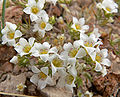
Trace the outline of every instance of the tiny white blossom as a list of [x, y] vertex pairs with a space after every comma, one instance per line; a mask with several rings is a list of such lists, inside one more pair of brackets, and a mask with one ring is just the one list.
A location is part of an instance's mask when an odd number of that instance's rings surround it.
[[[96, 48], [96, 52], [95, 56], [96, 54], [95, 59], [96, 65], [95, 70], [97, 71], [101, 71], [102, 69], [102, 68], [101, 64], [106, 66], [110, 66], [111, 64], [110, 60], [107, 58], [106, 58], [108, 55], [108, 50], [107, 49], [103, 49], [101, 50], [98, 48]], [[105, 69], [105, 68], [104, 67], [104, 69]]]
[[33, 53], [31, 55], [36, 57], [40, 57], [45, 63], [49, 58], [49, 53], [57, 53], [57, 48], [55, 47], [50, 48], [51, 45], [47, 42], [44, 42], [43, 44], [35, 42], [35, 43], [30, 52]]
[[79, 41], [77, 40], [78, 41], [74, 41], [73, 45], [69, 42], [70, 43], [65, 43], [63, 47], [64, 51], [61, 53], [61, 57], [62, 57], [67, 60], [69, 60], [67, 61], [71, 64], [75, 64], [76, 62], [76, 58], [81, 58], [85, 56], [86, 56], [86, 51], [82, 48], [80, 48], [80, 44], [81, 45]]
[[22, 35], [22, 34], [19, 30], [15, 30], [17, 29], [17, 26], [16, 25], [9, 22], [6, 22], [6, 25], [4, 29], [1, 30], [3, 31], [1, 31], [3, 35], [2, 38], [2, 42], [3, 40], [2, 44], [6, 44], [7, 42], [10, 46], [14, 46], [16, 42], [15, 39], [21, 37]]
[[31, 37], [30, 39], [29, 37], [28, 43], [26, 39], [22, 38], [21, 37], [19, 41], [15, 46], [15, 50], [19, 53], [21, 57], [24, 55], [30, 54], [32, 46], [33, 46], [35, 39], [36, 38]]
[[73, 25], [71, 27], [77, 31], [81, 32], [82, 33], [86, 32], [89, 28], [89, 26], [87, 25], [85, 25], [85, 19], [84, 18], [80, 18], [79, 20], [75, 17], [73, 17]]
[[42, 14], [44, 10], [42, 10], [44, 6], [45, 0], [38, 0], [38, 2], [37, 2], [34, 0], [28, 0], [28, 2], [27, 7], [23, 10], [26, 14], [30, 14], [30, 17], [31, 21], [36, 21]]
[[40, 18], [35, 21], [36, 23], [34, 26], [33, 32], [37, 32], [38, 30], [39, 35], [43, 37], [44, 37], [44, 36], [46, 32], [46, 31], [50, 31], [53, 27], [52, 26], [48, 21], [49, 21], [49, 18], [46, 12], [43, 12], [41, 18]]
[[94, 52], [95, 50], [95, 46], [99, 47], [100, 44], [101, 46], [102, 42], [97, 40], [99, 39], [97, 38], [96, 38], [95, 34], [92, 34], [89, 36], [83, 33], [80, 33], [80, 37], [79, 44], [86, 49], [87, 53], [89, 54], [93, 61], [95, 61], [95, 52]]
[[85, 95], [88, 97], [93, 97], [93, 93], [92, 92], [86, 91]]
[[57, 54], [54, 54], [49, 57], [50, 64], [51, 62], [52, 71], [52, 75], [54, 75], [55, 74], [57, 70], [64, 69], [65, 64], [65, 60], [61, 58], [61, 56]]
[[107, 13], [117, 13], [118, 11], [117, 7], [118, 8], [117, 2], [116, 4], [114, 1], [115, 0], [103, 0], [103, 2], [102, 3], [98, 3], [97, 6], [98, 8], [102, 9]]
[[26, 85], [25, 85], [21, 83], [15, 87], [18, 88], [15, 90], [19, 91], [23, 91], [24, 89], [25, 87], [26, 89]]
[[77, 73], [76, 68], [75, 70], [75, 65], [71, 66], [73, 67], [68, 68], [68, 72], [66, 72], [63, 70], [62, 69], [61, 73], [62, 71], [61, 76], [58, 82], [57, 86], [60, 87], [64, 87], [69, 90], [73, 92], [73, 87], [76, 87], [75, 83], [74, 83], [76, 79]]
[[37, 85], [39, 89], [41, 89], [45, 88], [47, 84], [53, 84], [53, 82], [51, 78], [51, 77], [48, 76], [48, 67], [43, 67], [39, 70], [37, 67], [33, 66], [32, 65], [32, 70], [34, 74], [30, 79], [30, 81], [36, 85], [36, 87]]

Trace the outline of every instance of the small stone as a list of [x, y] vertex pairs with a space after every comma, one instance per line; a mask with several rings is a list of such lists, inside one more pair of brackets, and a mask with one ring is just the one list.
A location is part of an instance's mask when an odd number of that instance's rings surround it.
[[[13, 70], [13, 65], [9, 62], [7, 62], [3, 64], [0, 69], [1, 70], [5, 72], [12, 72]], [[7, 67], [7, 68], [6, 69], [6, 67]]]

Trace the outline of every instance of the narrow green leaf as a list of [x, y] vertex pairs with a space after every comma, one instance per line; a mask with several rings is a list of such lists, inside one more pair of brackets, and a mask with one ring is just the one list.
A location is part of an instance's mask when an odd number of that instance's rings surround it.
[[3, 29], [5, 25], [4, 24], [5, 16], [5, 12], [6, 0], [3, 0], [3, 4], [2, 11], [2, 27]]

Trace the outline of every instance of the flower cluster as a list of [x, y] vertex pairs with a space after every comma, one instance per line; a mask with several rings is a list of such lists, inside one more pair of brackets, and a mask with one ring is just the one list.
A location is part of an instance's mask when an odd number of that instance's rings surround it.
[[[70, 27], [76, 31], [80, 32], [79, 40], [74, 41], [73, 43], [69, 42], [64, 44], [61, 51], [58, 50], [58, 47], [54, 46], [53, 46], [47, 42], [40, 43], [36, 41], [35, 37], [30, 37], [28, 40], [20, 37], [23, 35], [21, 31], [16, 28], [18, 27], [14, 24], [7, 22], [5, 28], [1, 30], [3, 35], [2, 38], [2, 44], [7, 44], [15, 47], [13, 48], [17, 51], [18, 55], [13, 57], [10, 61], [11, 63], [18, 64], [20, 60], [18, 59], [24, 56], [30, 60], [31, 57], [39, 59], [42, 63], [42, 65], [38, 66], [34, 64], [30, 65], [31, 69], [34, 74], [30, 79], [30, 81], [36, 85], [40, 89], [41, 89], [45, 88], [47, 84], [52, 85], [53, 83], [53, 78], [56, 74], [60, 75], [56, 86], [61, 87], [66, 87], [66, 89], [71, 90], [73, 93], [73, 87], [76, 87], [75, 83], [76, 79], [79, 75], [80, 67], [81, 67], [83, 63], [85, 68], [91, 66], [90, 70], [94, 70], [96, 72], [101, 72], [101, 73], [103, 77], [107, 74], [107, 70], [106, 67], [109, 67], [111, 64], [110, 60], [107, 58], [108, 54], [108, 50], [106, 49], [100, 49], [100, 46], [103, 44], [100, 38], [100, 33], [98, 32], [98, 28], [94, 28], [94, 30], [89, 35], [85, 33], [89, 30], [89, 26], [85, 24], [85, 19], [83, 18], [78, 19], [75, 17], [73, 17], [73, 23]], [[55, 5], [57, 0], [47, 0], [45, 3], [45, 0], [38, 0], [36, 3], [36, 0], [28, 0], [28, 4], [26, 5], [27, 7], [23, 10], [25, 13], [30, 15], [30, 17], [31, 21], [35, 23], [34, 25], [33, 32], [38, 32], [41, 37], [45, 36], [46, 31], [50, 31], [53, 27], [49, 22], [49, 17], [47, 13], [44, 9], [44, 6], [46, 2], [51, 2]], [[98, 3], [97, 6], [102, 9], [103, 9], [108, 13], [118, 12], [116, 8], [119, 7], [112, 1], [114, 0], [105, 0], [101, 3]], [[64, 35], [65, 34], [61, 34], [63, 35], [56, 37], [62, 39], [63, 41]], [[86, 95], [93, 95], [88, 92], [86, 92]], [[88, 59], [90, 63], [90, 64], [87, 63]], [[109, 2], [109, 5], [105, 4]], [[22, 86], [18, 86], [17, 88], [18, 88]], [[82, 62], [80, 61], [83, 60]]]

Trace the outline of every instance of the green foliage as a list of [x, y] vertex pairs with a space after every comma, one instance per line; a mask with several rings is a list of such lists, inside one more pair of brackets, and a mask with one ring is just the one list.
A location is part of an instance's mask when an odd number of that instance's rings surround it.
[[5, 24], [4, 25], [5, 19], [5, 12], [6, 0], [3, 0], [3, 4], [2, 11], [2, 28], [4, 28]]
[[29, 59], [25, 56], [22, 57], [18, 56], [18, 64], [19, 66], [23, 66], [24, 67], [29, 65], [30, 64]]
[[89, 72], [84, 72], [83, 75], [92, 82], [92, 77]]
[[76, 83], [78, 87], [82, 86], [83, 84], [82, 77], [81, 79], [78, 75], [76, 78], [75, 85]]

